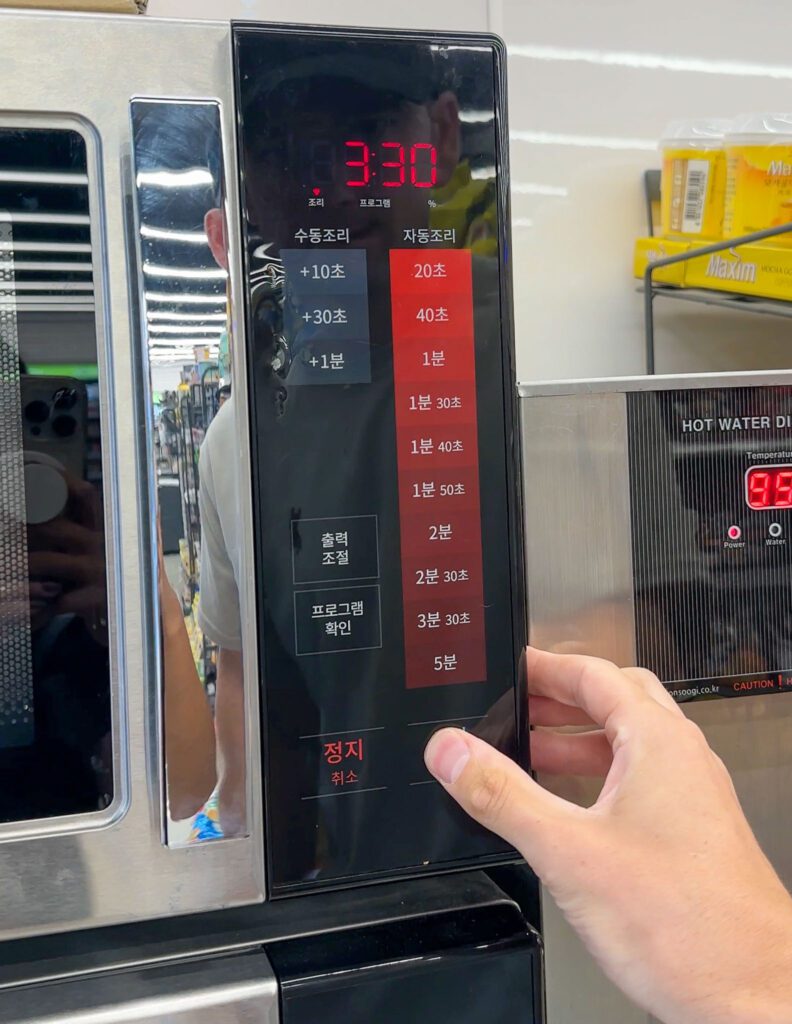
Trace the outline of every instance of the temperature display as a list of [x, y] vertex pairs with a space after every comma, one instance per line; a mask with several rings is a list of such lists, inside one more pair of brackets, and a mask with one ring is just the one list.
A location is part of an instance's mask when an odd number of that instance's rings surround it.
[[347, 176], [346, 183], [348, 187], [363, 188], [374, 184], [387, 188], [400, 188], [405, 186], [417, 188], [433, 188], [437, 183], [437, 152], [434, 146], [428, 143], [419, 143], [409, 146], [397, 141], [384, 141], [372, 148], [365, 141], [350, 140], [345, 143]]
[[752, 467], [746, 474], [746, 499], [750, 508], [757, 510], [783, 509], [792, 508], [792, 465], [778, 465], [780, 466]]

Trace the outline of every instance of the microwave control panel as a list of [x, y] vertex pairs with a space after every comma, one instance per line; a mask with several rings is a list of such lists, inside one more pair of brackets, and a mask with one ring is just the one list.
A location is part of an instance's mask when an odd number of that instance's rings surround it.
[[521, 759], [517, 661], [525, 630], [519, 583], [511, 319], [505, 228], [507, 183], [503, 55], [495, 39], [295, 31], [238, 25], [235, 37], [247, 305], [268, 865], [272, 895], [513, 858], [513, 851], [466, 819], [423, 767], [423, 749], [435, 729], [448, 724], [476, 731]]

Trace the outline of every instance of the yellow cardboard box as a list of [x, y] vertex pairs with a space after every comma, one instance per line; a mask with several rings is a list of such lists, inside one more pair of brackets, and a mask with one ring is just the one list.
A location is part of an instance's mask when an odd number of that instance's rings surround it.
[[[688, 251], [692, 246], [690, 242], [674, 239], [668, 239], [656, 237], [645, 237], [636, 240], [634, 254], [634, 277], [642, 279], [648, 264], [660, 259], [681, 254]], [[653, 272], [653, 281], [657, 283], [680, 286], [684, 285], [685, 269], [685, 263], [681, 262]]]
[[684, 282], [687, 287], [704, 288], [760, 297], [792, 301], [792, 249], [763, 245], [747, 245], [706, 256], [696, 257], [684, 263], [685, 273]]

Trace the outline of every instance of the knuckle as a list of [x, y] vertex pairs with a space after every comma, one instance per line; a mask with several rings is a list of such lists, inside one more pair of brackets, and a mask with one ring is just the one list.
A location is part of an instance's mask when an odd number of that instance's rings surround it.
[[682, 717], [679, 721], [679, 727], [681, 735], [692, 747], [697, 747], [709, 749], [709, 744], [701, 728], [697, 724], [687, 717]]
[[486, 769], [481, 771], [472, 788], [470, 799], [472, 809], [477, 816], [488, 821], [497, 821], [503, 817], [510, 800], [510, 791], [509, 782], [506, 776], [502, 771], [495, 769]]
[[641, 667], [631, 667], [624, 670], [626, 674], [636, 682], [645, 687], [656, 686], [659, 681], [657, 676], [648, 669]]

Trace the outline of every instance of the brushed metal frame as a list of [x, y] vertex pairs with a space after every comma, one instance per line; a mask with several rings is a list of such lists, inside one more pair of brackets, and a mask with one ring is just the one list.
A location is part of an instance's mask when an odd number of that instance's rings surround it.
[[[526, 569], [531, 641], [551, 648], [579, 642], [583, 651], [600, 654], [622, 664], [634, 663], [636, 655], [635, 616], [630, 537], [632, 533], [626, 398], [627, 394], [675, 390], [792, 385], [792, 371], [779, 370], [724, 374], [702, 373], [519, 383], [526, 507]], [[546, 513], [546, 493], [562, 483], [550, 475], [555, 467], [541, 464], [544, 440], [550, 435], [559, 455], [576, 468], [566, 479], [573, 488], [579, 478], [588, 479], [591, 489], [572, 500], [568, 518]], [[562, 581], [563, 592], [553, 609], [552, 581], [557, 577], [560, 554], [568, 558], [570, 551], [577, 557], [576, 589]], [[531, 482], [541, 476], [546, 491], [539, 497], [531, 490]], [[548, 606], [557, 619], [548, 626], [540, 617]], [[598, 609], [599, 619], [595, 628], [586, 619], [592, 609]], [[592, 533], [599, 562], [595, 560], [587, 539]]]
[[[70, 118], [95, 139], [98, 172], [92, 185], [94, 262], [97, 285], [97, 337], [106, 350], [103, 428], [111, 528], [114, 539], [113, 585], [120, 589], [111, 611], [117, 668], [126, 674], [120, 685], [118, 730], [123, 801], [98, 829], [96, 817], [40, 823], [8, 841], [0, 831], [0, 890], [5, 894], [0, 919], [0, 939], [189, 913], [258, 902], [265, 898], [256, 648], [254, 626], [245, 640], [248, 787], [248, 836], [181, 848], [163, 846], [164, 790], [160, 704], [153, 659], [157, 657], [156, 545], [151, 521], [152, 495], [148, 469], [150, 426], [140, 429], [139, 408], [129, 405], [141, 379], [141, 341], [137, 316], [135, 240], [130, 215], [133, 199], [128, 175], [131, 159], [130, 100], [143, 94], [183, 99], [208, 98], [220, 105], [229, 210], [238, 207], [231, 38], [230, 24], [74, 14], [0, 12], [4, 54], [2, 105], [17, 123], [43, 124], [48, 116], [60, 127]], [[239, 233], [235, 216], [229, 217], [231, 295], [241, 296], [242, 277]], [[250, 480], [250, 459], [245, 404], [238, 402], [240, 478]], [[243, 557], [252, 565], [252, 511], [243, 494]], [[253, 591], [249, 577], [240, 596], [243, 623], [255, 623]], [[236, 345], [233, 358], [237, 387], [245, 387], [244, 352]], [[233, 313], [236, 338], [245, 338], [239, 309]], [[91, 53], [93, 59], [74, 69], [74, 53]]]
[[772, 385], [792, 385], [792, 370], [774, 370], [770, 371], [747, 371], [736, 373], [700, 373], [673, 375], [649, 375], [626, 377], [518, 382], [517, 388], [520, 399], [544, 396], [613, 393], [627, 393], [637, 391], [657, 391], [708, 388], [765, 386]]
[[191, 1024], [279, 1024], [279, 984], [265, 952], [259, 947], [246, 951], [224, 951], [218, 956], [197, 956], [176, 962], [154, 961], [144, 966], [122, 965], [116, 970], [96, 975], [75, 975], [58, 981], [8, 990], [0, 995], [0, 1023], [5, 1024], [32, 1024], [45, 1019], [51, 1023], [110, 1024], [185, 1020]]
[[585, 393], [533, 397], [522, 401], [526, 582], [528, 593], [529, 633], [532, 644], [551, 650], [585, 649], [622, 664], [635, 663], [635, 621], [629, 477], [629, 455], [625, 396], [619, 392]]

